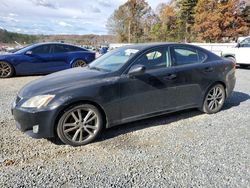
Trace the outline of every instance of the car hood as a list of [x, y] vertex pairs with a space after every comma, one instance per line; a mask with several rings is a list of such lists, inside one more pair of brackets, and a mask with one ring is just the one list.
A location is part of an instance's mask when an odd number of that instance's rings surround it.
[[47, 94], [55, 94], [59, 92], [62, 92], [71, 88], [82, 87], [96, 83], [97, 81], [101, 81], [104, 76], [108, 73], [95, 70], [91, 70], [88, 68], [74, 68], [63, 71], [57, 72], [31, 82], [25, 86], [19, 91], [18, 96], [22, 98], [29, 98], [33, 96]]
[[0, 55], [0, 60], [4, 60], [9, 58], [10, 57], [14, 57], [16, 55], [12, 53], [7, 53], [5, 54]]

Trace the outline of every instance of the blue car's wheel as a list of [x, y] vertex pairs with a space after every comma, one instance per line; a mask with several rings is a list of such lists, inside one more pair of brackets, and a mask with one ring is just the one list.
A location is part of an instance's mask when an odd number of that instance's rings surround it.
[[13, 76], [14, 72], [14, 70], [12, 66], [8, 63], [3, 61], [0, 61], [0, 78], [8, 78], [12, 76]]
[[75, 67], [84, 67], [88, 64], [84, 61], [85, 60], [79, 59], [75, 61], [74, 62], [72, 65], [73, 69]]

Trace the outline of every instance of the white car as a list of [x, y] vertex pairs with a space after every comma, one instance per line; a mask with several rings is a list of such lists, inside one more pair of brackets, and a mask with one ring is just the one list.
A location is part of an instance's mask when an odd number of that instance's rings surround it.
[[244, 68], [250, 66], [250, 36], [248, 36], [236, 45], [236, 46], [232, 48], [228, 48], [223, 51], [222, 54], [223, 57], [232, 59], [239, 65]]

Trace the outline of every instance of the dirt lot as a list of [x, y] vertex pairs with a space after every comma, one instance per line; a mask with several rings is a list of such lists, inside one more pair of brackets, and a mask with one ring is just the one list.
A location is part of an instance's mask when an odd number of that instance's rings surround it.
[[54, 140], [52, 142], [44, 139], [38, 140], [30, 138], [17, 130], [10, 112], [10, 105], [19, 89], [28, 82], [40, 77], [22, 77], [0, 80], [0, 187], [75, 187], [199, 187], [250, 187], [250, 69], [237, 69], [237, 81], [235, 92], [227, 101], [222, 111], [213, 115], [203, 114], [194, 109], [119, 126], [105, 131], [99, 140], [86, 146], [76, 148], [64, 145]]

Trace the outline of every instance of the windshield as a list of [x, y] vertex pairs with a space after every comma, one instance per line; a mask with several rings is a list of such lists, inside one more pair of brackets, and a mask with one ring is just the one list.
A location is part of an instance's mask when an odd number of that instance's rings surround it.
[[250, 38], [248, 38], [244, 39], [241, 43], [240, 41], [240, 47], [250, 47]]
[[12, 53], [17, 54], [25, 53], [26, 51], [30, 50], [30, 48], [34, 45], [32, 44], [27, 46], [26, 46], [22, 48], [14, 50], [13, 52], [12, 50]]
[[123, 65], [125, 65], [128, 60], [136, 54], [136, 53], [140, 50], [135, 47], [134, 48], [130, 47], [122, 47], [124, 48], [119, 48], [108, 53], [102, 56], [94, 61], [89, 65], [90, 69], [96, 69], [111, 72], [119, 70]]

